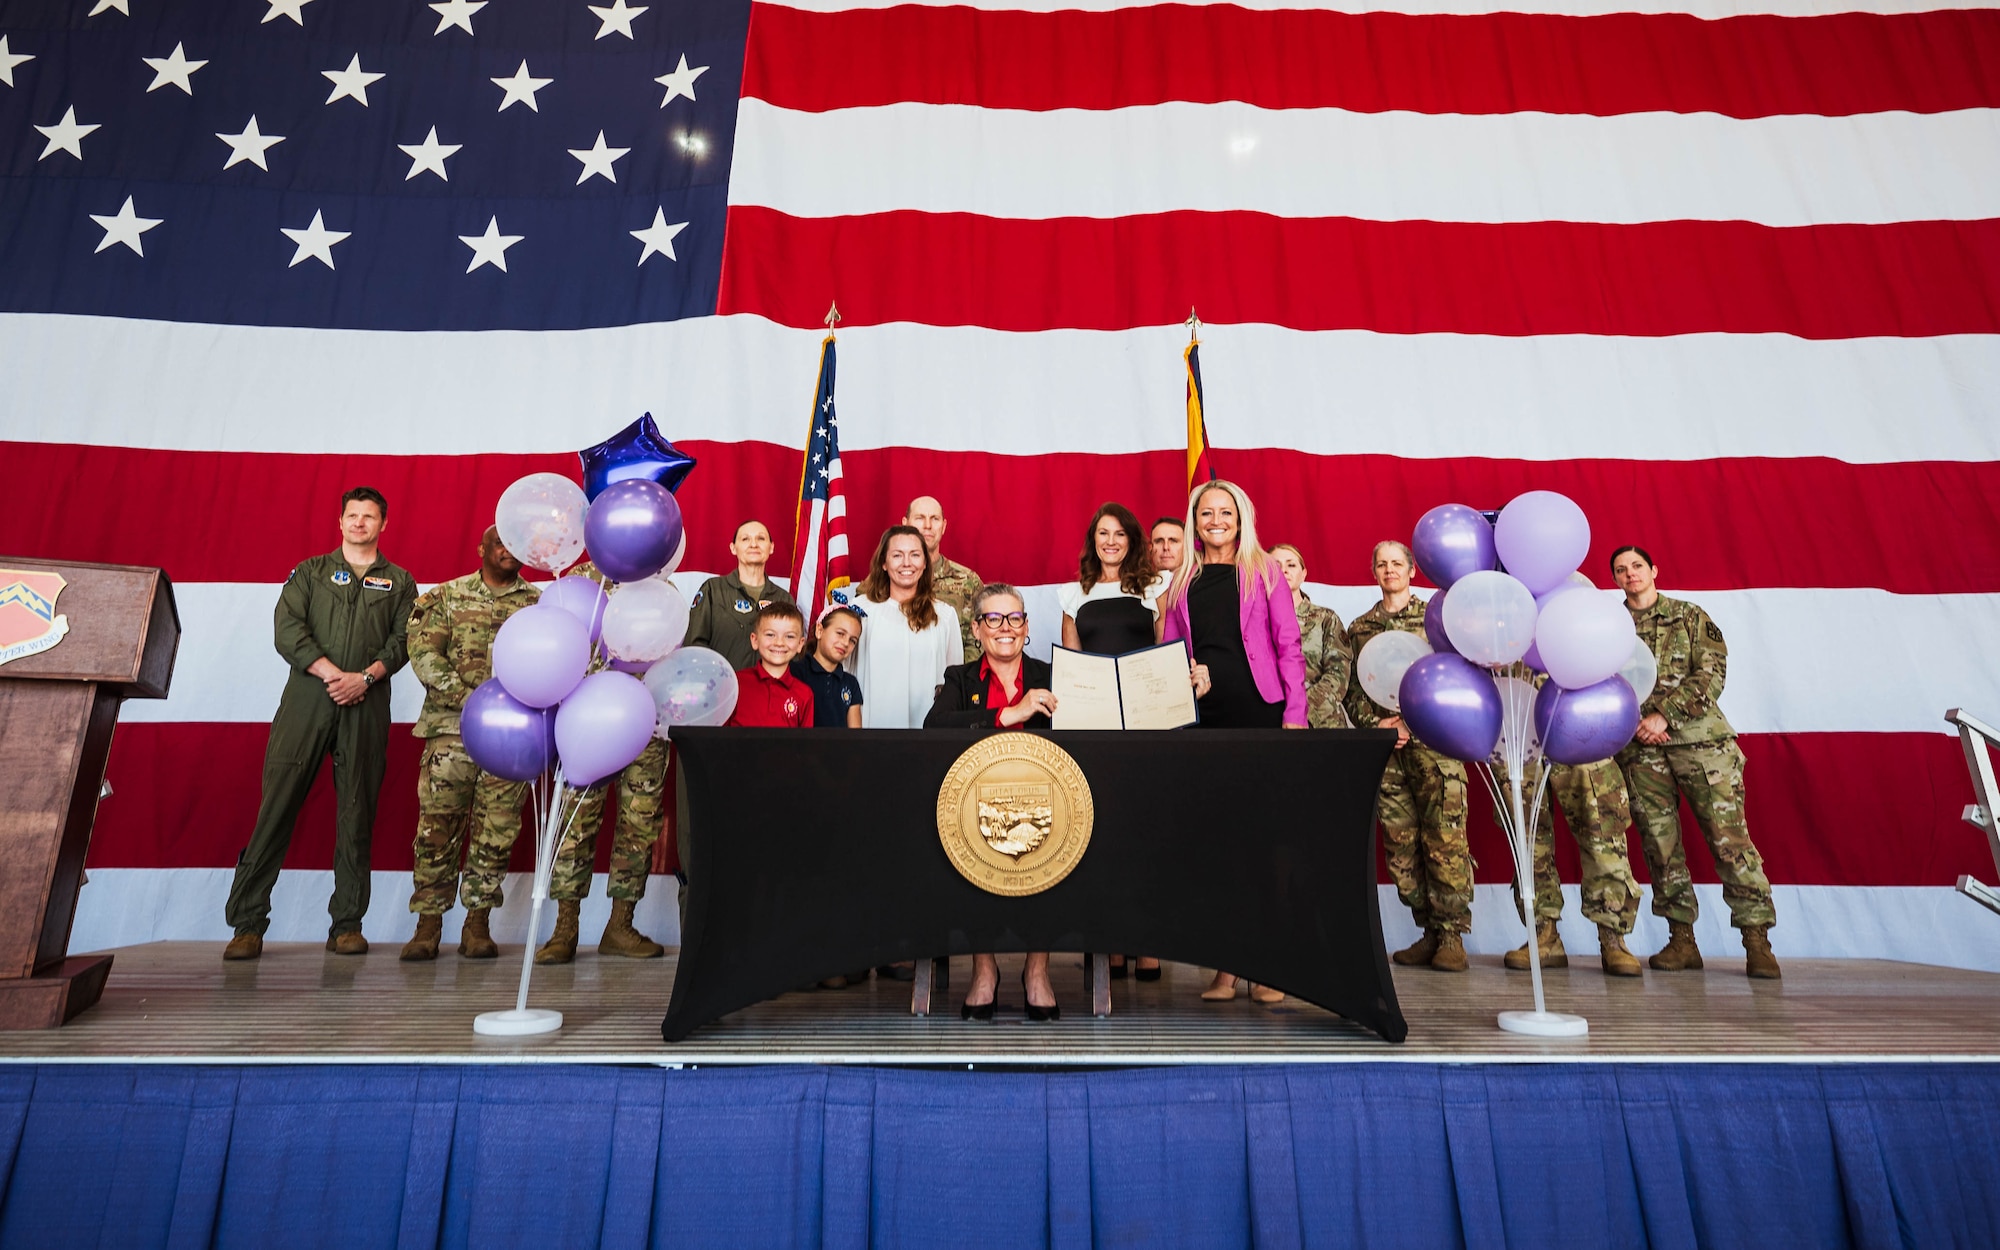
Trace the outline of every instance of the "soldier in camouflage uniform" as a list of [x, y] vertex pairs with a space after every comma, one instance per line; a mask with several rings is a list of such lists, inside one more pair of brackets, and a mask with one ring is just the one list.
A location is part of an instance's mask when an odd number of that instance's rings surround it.
[[934, 600], [952, 605], [959, 618], [964, 662], [976, 662], [984, 656], [983, 648], [972, 635], [972, 600], [985, 584], [976, 572], [945, 557], [941, 551], [941, 540], [946, 527], [940, 504], [935, 498], [924, 496], [911, 501], [902, 524], [917, 528], [932, 558], [932, 590]]
[[1670, 942], [1650, 960], [1657, 970], [1699, 969], [1704, 965], [1692, 931], [1698, 906], [1684, 856], [1679, 815], [1680, 799], [1685, 797], [1708, 844], [1734, 926], [1741, 931], [1749, 977], [1778, 978], [1781, 972], [1769, 945], [1768, 930], [1776, 922], [1772, 894], [1760, 855], [1748, 835], [1744, 812], [1743, 755], [1718, 703], [1726, 679], [1727, 648], [1721, 631], [1699, 606], [1658, 595], [1651, 556], [1629, 545], [1614, 553], [1612, 566], [1641, 640], [1651, 648], [1658, 666], [1657, 686], [1642, 704], [1642, 719], [1635, 740], [1616, 756], [1625, 777], [1653, 884], [1653, 911], [1669, 920]]
[[[513, 846], [520, 830], [527, 783], [511, 782], [480, 770], [467, 753], [460, 735], [460, 710], [470, 692], [491, 677], [491, 646], [500, 626], [518, 610], [536, 602], [540, 592], [520, 577], [519, 563], [490, 526], [481, 540], [481, 569], [439, 585], [417, 598], [407, 629], [410, 667], [425, 687], [424, 706], [412, 734], [425, 741], [418, 782], [420, 815], [414, 839], [414, 889], [409, 908], [419, 916], [417, 933], [401, 951], [402, 960], [433, 960], [439, 952], [442, 917], [459, 893], [467, 912], [458, 953], [467, 958], [497, 958], [488, 923], [490, 910], [503, 902], [502, 885]], [[459, 864], [464, 851], [462, 886]]]
[[[652, 959], [664, 954], [664, 947], [636, 930], [632, 922], [637, 901], [645, 894], [654, 848], [664, 828], [669, 746], [656, 736], [616, 777], [618, 796], [607, 892], [613, 901], [612, 913], [598, 945], [598, 954]], [[558, 901], [558, 920], [550, 938], [535, 954], [537, 964], [559, 964], [572, 962], [577, 947], [580, 900], [588, 895], [594, 868], [596, 841], [604, 814], [607, 786], [603, 783], [570, 793], [563, 816], [567, 829], [557, 853], [550, 880], [550, 896]], [[570, 573], [588, 577], [615, 591], [614, 585], [590, 561], [584, 561]]]
[[[1358, 681], [1350, 684], [1345, 707], [1354, 726], [1396, 728], [1403, 737], [1384, 772], [1378, 801], [1385, 857], [1400, 897], [1424, 933], [1417, 943], [1393, 956], [1396, 963], [1456, 972], [1468, 967], [1461, 936], [1470, 929], [1474, 866], [1467, 835], [1467, 774], [1462, 763], [1438, 754], [1408, 736], [1399, 716], [1371, 699]], [[1404, 544], [1391, 540], [1376, 544], [1373, 559], [1375, 577], [1384, 597], [1348, 627], [1348, 641], [1357, 657], [1370, 639], [1390, 629], [1422, 635], [1425, 603], [1409, 590], [1413, 560]]]
[[[1566, 967], [1567, 959], [1557, 927], [1564, 908], [1560, 880], [1555, 866], [1552, 806], [1559, 805], [1580, 853], [1582, 913], [1599, 927], [1602, 970], [1608, 975], [1639, 976], [1642, 967], [1622, 941], [1633, 929], [1638, 911], [1639, 889], [1630, 867], [1626, 839], [1631, 817], [1623, 774], [1609, 760], [1580, 765], [1555, 764], [1536, 824], [1532, 858], [1538, 939], [1543, 967]], [[1523, 971], [1529, 967], [1526, 944], [1506, 955], [1505, 966]], [[1530, 766], [1523, 805], [1531, 805], [1540, 767]]]
[[1351, 728], [1345, 705], [1352, 669], [1353, 654], [1343, 622], [1332, 609], [1314, 604], [1302, 589], [1306, 573], [1301, 552], [1292, 544], [1280, 544], [1269, 549], [1283, 571], [1294, 597], [1306, 670], [1308, 723], [1311, 728]]

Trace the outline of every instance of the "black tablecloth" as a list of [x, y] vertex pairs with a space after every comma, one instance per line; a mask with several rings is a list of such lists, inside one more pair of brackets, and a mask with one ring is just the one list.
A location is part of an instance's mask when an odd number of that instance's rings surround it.
[[1408, 1032], [1395, 998], [1379, 923], [1374, 846], [1375, 794], [1395, 736], [1388, 731], [1187, 730], [1172, 732], [1063, 732], [1046, 734], [1076, 760], [1090, 783], [1096, 817], [1087, 852], [1068, 878], [1040, 894], [1009, 898], [986, 893], [961, 877], [943, 851], [936, 825], [937, 795], [947, 771], [981, 731], [811, 731], [717, 728], [673, 731], [687, 818], [688, 907], [676, 980], [661, 1034], [669, 1043], [734, 1010], [836, 973], [896, 961], [980, 952], [1121, 950], [1227, 970], [1337, 1012], [1396, 1042]]

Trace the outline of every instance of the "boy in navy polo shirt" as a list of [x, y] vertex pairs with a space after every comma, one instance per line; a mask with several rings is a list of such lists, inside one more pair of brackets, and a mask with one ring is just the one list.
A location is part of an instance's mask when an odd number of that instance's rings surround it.
[[857, 644], [862, 627], [861, 609], [846, 604], [836, 604], [823, 614], [818, 625], [816, 644], [812, 654], [793, 660], [791, 673], [812, 689], [814, 698], [813, 727], [862, 727], [862, 690], [857, 677], [841, 665]]
[[739, 700], [727, 724], [745, 727], [810, 727], [814, 720], [812, 689], [790, 673], [789, 664], [802, 646], [805, 620], [797, 607], [787, 601], [769, 603], [758, 611], [751, 632], [751, 644], [759, 662], [738, 672]]

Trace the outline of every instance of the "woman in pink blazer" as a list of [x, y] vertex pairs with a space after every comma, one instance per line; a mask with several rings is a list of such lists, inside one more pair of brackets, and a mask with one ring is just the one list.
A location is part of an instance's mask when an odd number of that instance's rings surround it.
[[1292, 594], [1279, 566], [1257, 543], [1254, 506], [1239, 486], [1219, 479], [1200, 485], [1190, 498], [1188, 530], [1199, 542], [1199, 551], [1184, 559], [1167, 592], [1161, 632], [1162, 641], [1185, 640], [1191, 653], [1191, 675], [1204, 728], [1306, 728], [1307, 722], [1305, 666]]
[[[1219, 480], [1200, 485], [1191, 496], [1187, 530], [1199, 540], [1199, 549], [1188, 553], [1167, 592], [1161, 630], [1162, 641], [1185, 640], [1191, 653], [1191, 675], [1204, 728], [1307, 728], [1306, 675], [1296, 612], [1289, 587], [1278, 564], [1257, 543], [1254, 506], [1239, 486]], [[1228, 1001], [1237, 994], [1237, 977], [1219, 969], [1203, 1000]], [[1270, 987], [1250, 985], [1250, 996], [1259, 1003], [1281, 1002], [1284, 993]]]

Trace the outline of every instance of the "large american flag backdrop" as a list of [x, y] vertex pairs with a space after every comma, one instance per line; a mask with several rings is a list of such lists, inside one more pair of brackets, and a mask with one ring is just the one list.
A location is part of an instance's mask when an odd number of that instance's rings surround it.
[[[986, 0], [967, 6], [628, 0], [0, 0], [0, 428], [6, 552], [165, 566], [175, 580], [186, 633], [171, 700], [126, 705], [97, 829], [80, 938], [220, 935], [223, 887], [256, 808], [263, 743], [283, 673], [268, 636], [276, 589], [296, 560], [334, 545], [338, 492], [368, 482], [392, 501], [385, 550], [427, 584], [468, 570], [500, 489], [649, 412], [701, 465], [683, 489], [691, 570], [724, 571], [734, 524], [763, 517], [787, 552], [823, 316], [839, 301], [849, 521], [862, 549], [919, 492], [944, 501], [952, 557], [1031, 591], [1041, 642], [1095, 505], [1117, 498], [1147, 517], [1182, 509], [1185, 318], [1200, 311], [1215, 467], [1253, 492], [1264, 534], [1302, 546], [1320, 597], [1350, 617], [1365, 604], [1369, 547], [1445, 500], [1494, 508], [1528, 487], [1568, 492], [1594, 520], [1593, 578], [1618, 542], [1651, 547], [1665, 588], [1708, 606], [1732, 644], [1726, 707], [1749, 755], [1750, 823], [1780, 890], [1780, 950], [1952, 956], [1983, 916], [1946, 888], [1964, 870], [1991, 875], [1981, 834], [1959, 821], [1970, 787], [1944, 709], [2000, 710], [2000, 13], [1907, 0], [1682, 0], [1679, 11], [1618, 12], [1615, 0], [1546, 0], [1514, 13], [1471, 0], [1304, 6]], [[376, 932], [402, 913], [418, 744], [398, 732], [376, 837]], [[330, 864], [330, 787], [321, 786], [289, 863]], [[1481, 811], [1473, 825], [1482, 881], [1505, 880], [1508, 856]], [[1512, 943], [1489, 891], [1482, 947]], [[320, 894], [277, 918], [314, 935]], [[396, 677], [398, 720], [413, 719], [419, 690]]]

